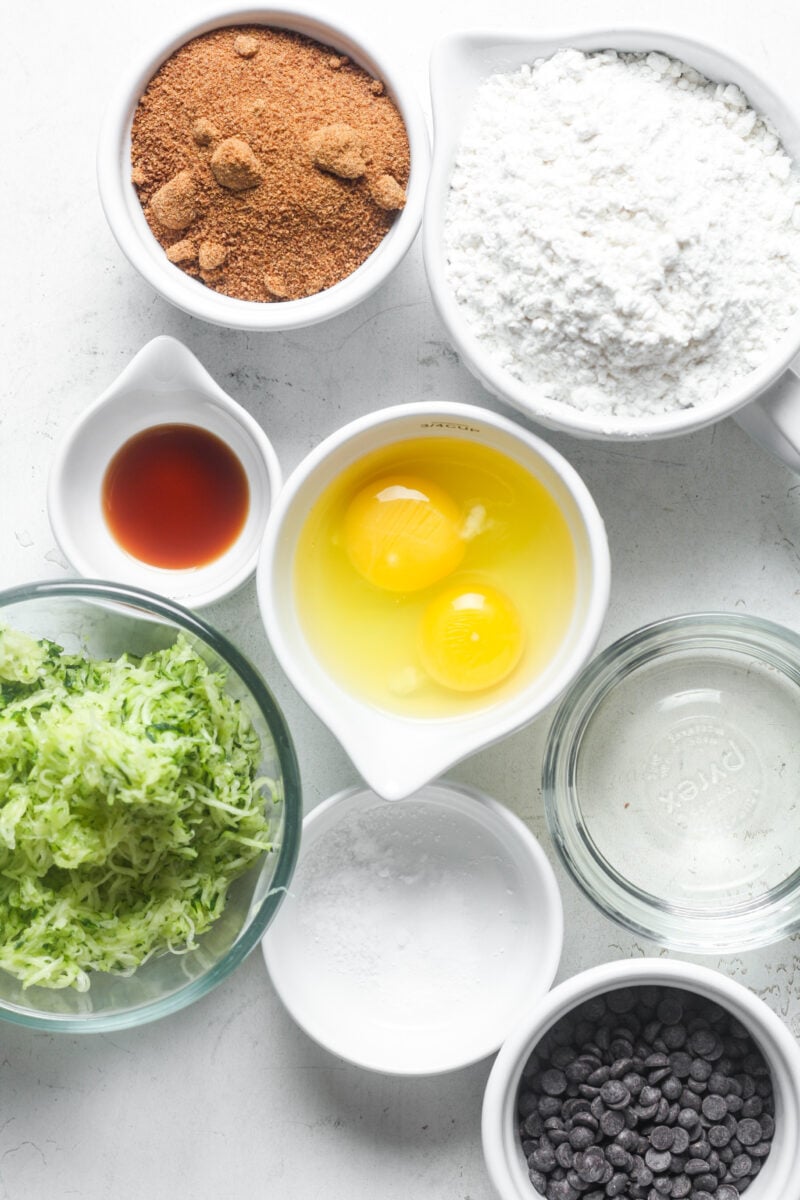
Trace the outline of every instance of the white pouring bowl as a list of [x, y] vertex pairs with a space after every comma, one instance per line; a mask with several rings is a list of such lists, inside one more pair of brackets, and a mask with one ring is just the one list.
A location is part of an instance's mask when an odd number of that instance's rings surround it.
[[[521, 65], [552, 56], [559, 48], [570, 47], [589, 52], [610, 48], [625, 51], [658, 51], [686, 62], [710, 79], [738, 84], [754, 108], [772, 119], [790, 156], [800, 162], [800, 114], [751, 68], [705, 42], [665, 31], [636, 28], [605, 28], [557, 32], [538, 37], [529, 32], [479, 31], [449, 35], [436, 44], [430, 63], [435, 142], [423, 223], [423, 253], [433, 300], [453, 343], [466, 365], [486, 389], [542, 425], [582, 437], [612, 440], [639, 440], [668, 437], [696, 430], [735, 413], [739, 424], [758, 442], [793, 469], [800, 470], [800, 380], [793, 362], [800, 353], [800, 315], [757, 368], [709, 401], [691, 408], [634, 418], [585, 412], [547, 398], [541, 389], [531, 388], [509, 374], [490, 356], [470, 328], [446, 281], [443, 228], [453, 162], [477, 89], [489, 75], [516, 71]], [[770, 396], [762, 395], [774, 384], [778, 384]]]
[[[512, 421], [475, 406], [441, 402], [420, 402], [381, 410], [350, 423], [323, 441], [295, 470], [287, 482], [268, 521], [256, 578], [263, 624], [280, 664], [301, 696], [339, 740], [366, 781], [382, 798], [395, 799], [407, 796], [463, 758], [530, 722], [563, 691], [590, 655], [598, 637], [608, 604], [610, 577], [609, 551], [604, 525], [589, 491], [573, 468], [550, 446]], [[560, 645], [539, 674], [506, 699], [457, 716], [420, 719], [385, 711], [348, 692], [320, 663], [304, 634], [295, 600], [294, 561], [298, 540], [310, 509], [327, 487], [353, 464], [380, 447], [412, 438], [449, 438], [453, 436], [486, 444], [521, 464], [548, 489], [564, 515], [574, 544], [576, 565], [575, 599], [570, 622]]]
[[[58, 446], [49, 475], [47, 499], [49, 521], [61, 551], [80, 575], [141, 587], [198, 610], [225, 597], [244, 584], [254, 572], [268, 514], [281, 485], [281, 469], [273, 446], [256, 420], [220, 388], [188, 348], [175, 338], [162, 335], [146, 344], [105, 392], [81, 414]], [[197, 425], [229, 445], [243, 467], [249, 487], [249, 506], [244, 525], [232, 544], [217, 559], [196, 568], [170, 569], [153, 566], [130, 555], [115, 540], [102, 512], [102, 481], [109, 462], [124, 443], [145, 429], [164, 424]]]
[[747, 1028], [770, 1068], [776, 1105], [774, 1139], [763, 1169], [745, 1192], [749, 1200], [800, 1200], [800, 1048], [778, 1016], [752, 991], [715, 970], [687, 962], [658, 959], [623, 960], [592, 968], [562, 983], [531, 1009], [530, 1015], [510, 1035], [497, 1056], [486, 1087], [482, 1119], [483, 1150], [489, 1175], [499, 1200], [538, 1200], [539, 1193], [532, 1186], [516, 1129], [516, 1102], [523, 1070], [531, 1054], [544, 1035], [565, 1014], [592, 997], [620, 988], [653, 985], [682, 989], [710, 999], [729, 1011]]
[[[101, 203], [113, 235], [130, 263], [161, 296], [188, 314], [220, 326], [257, 332], [287, 330], [314, 324], [345, 312], [372, 293], [400, 263], [416, 236], [421, 219], [430, 155], [428, 129], [417, 99], [403, 77], [385, 58], [383, 51], [374, 51], [349, 24], [302, 6], [272, 5], [261, 7], [224, 4], [199, 20], [194, 14], [166, 36], [121, 82], [110, 102], [101, 128], [97, 154], [97, 177]], [[131, 178], [131, 125], [138, 102], [154, 74], [176, 50], [193, 38], [222, 27], [250, 24], [271, 26], [299, 33], [334, 49], [383, 82], [404, 121], [409, 141], [411, 169], [406, 191], [406, 204], [379, 245], [357, 269], [327, 290], [296, 300], [272, 303], [246, 301], [218, 293], [170, 262], [148, 225]]]

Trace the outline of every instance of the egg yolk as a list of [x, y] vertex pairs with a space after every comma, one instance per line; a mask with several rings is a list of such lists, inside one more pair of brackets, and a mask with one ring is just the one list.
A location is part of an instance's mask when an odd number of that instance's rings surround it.
[[424, 669], [440, 685], [459, 692], [473, 692], [496, 686], [512, 672], [520, 660], [524, 647], [524, 631], [519, 613], [511, 601], [502, 591], [486, 584], [463, 581], [449, 586], [432, 601], [423, 614], [420, 633], [420, 652]]
[[378, 478], [358, 492], [347, 508], [343, 524], [344, 547], [354, 569], [373, 585], [392, 592], [413, 592], [427, 587], [445, 577], [458, 567], [465, 552], [465, 542], [461, 535], [462, 515], [456, 502], [439, 486], [420, 477], [399, 474]]

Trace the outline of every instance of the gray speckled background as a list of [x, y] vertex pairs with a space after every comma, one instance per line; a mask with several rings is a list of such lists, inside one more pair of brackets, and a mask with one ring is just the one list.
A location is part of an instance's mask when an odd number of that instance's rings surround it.
[[[418, 245], [384, 289], [359, 308], [326, 325], [284, 336], [251, 336], [219, 330], [185, 317], [157, 298], [122, 258], [105, 224], [94, 187], [94, 148], [101, 109], [117, 77], [160, 33], [197, 11], [189, 0], [143, 0], [128, 6], [41, 0], [5, 10], [0, 103], [3, 317], [0, 326], [0, 585], [68, 574], [50, 533], [45, 510], [46, 477], [54, 444], [79, 411], [102, 391], [144, 342], [162, 331], [183, 339], [225, 389], [263, 422], [287, 473], [327, 432], [376, 406], [428, 397], [492, 404], [449, 348], [428, 297]], [[0, 1025], [0, 1199], [37, 1200], [74, 1196], [87, 1200], [223, 1200], [254, 1195], [293, 1200], [488, 1200], [490, 1193], [479, 1145], [479, 1112], [489, 1062], [433, 1081], [383, 1079], [343, 1064], [309, 1041], [292, 1023], [269, 986], [259, 953], [196, 1007], [145, 1029], [87, 1039], [33, 1033]], [[767, 616], [797, 628], [800, 590], [800, 479], [766, 456], [730, 421], [690, 437], [648, 445], [601, 445], [551, 437], [583, 475], [607, 521], [614, 567], [611, 605], [602, 643], [657, 616], [695, 609], [733, 609]], [[800, 105], [796, 59], [800, 12], [789, 0], [755, 6], [745, 0], [561, 0], [532, 6], [527, 0], [409, 0], [393, 8], [360, 0], [318, 4], [391, 49], [427, 102], [427, 58], [432, 41], [450, 28], [496, 24], [552, 29], [620, 22], [661, 24], [706, 37], [748, 57]], [[308, 808], [356, 779], [347, 758], [278, 671], [257, 617], [253, 584], [207, 613], [264, 670], [284, 709], [298, 745]], [[488, 791], [521, 815], [548, 848], [538, 783], [547, 714], [531, 727], [459, 766], [452, 775]], [[558, 869], [568, 922], [560, 978], [610, 958], [659, 954], [658, 947], [631, 938], [598, 915]], [[755, 990], [800, 1034], [796, 938], [761, 952], [712, 962]]]

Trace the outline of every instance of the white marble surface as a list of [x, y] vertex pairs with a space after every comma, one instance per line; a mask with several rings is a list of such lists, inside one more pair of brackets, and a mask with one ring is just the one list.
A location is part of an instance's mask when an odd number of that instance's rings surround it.
[[[46, 477], [55, 440], [146, 340], [163, 331], [183, 339], [227, 390], [264, 423], [288, 472], [324, 434], [375, 406], [427, 396], [491, 403], [451, 352], [429, 300], [417, 245], [387, 287], [358, 309], [323, 327], [283, 336], [250, 336], [209, 327], [170, 309], [128, 267], [106, 227], [95, 191], [93, 155], [100, 113], [118, 74], [169, 24], [198, 11], [190, 0], [141, 0], [135, 5], [41, 1], [5, 8], [0, 94], [3, 317], [0, 338], [0, 585], [69, 574], [50, 533], [45, 510]], [[295, 1028], [269, 987], [258, 953], [234, 976], [195, 1007], [153, 1026], [108, 1037], [71, 1038], [0, 1025], [0, 1197], [31, 1200], [76, 1196], [86, 1200], [204, 1200], [258, 1195], [285, 1200], [490, 1200], [479, 1143], [479, 1111], [489, 1063], [433, 1081], [398, 1080], [365, 1074], [334, 1059]], [[625, 447], [551, 438], [582, 472], [608, 523], [614, 566], [612, 600], [603, 643], [652, 618], [693, 609], [737, 609], [797, 625], [800, 590], [800, 480], [752, 445], [731, 421], [685, 439]], [[553, 29], [625, 21], [702, 34], [748, 57], [800, 105], [796, 57], [800, 36], [800, 11], [793, 2], [734, 0], [560, 0], [408, 0], [393, 8], [365, 0], [319, 1], [317, 8], [346, 17], [392, 49], [426, 99], [427, 56], [435, 37], [454, 27], [497, 25]], [[300, 752], [307, 807], [356, 779], [348, 760], [279, 674], [257, 620], [253, 585], [208, 614], [266, 672], [283, 706]], [[547, 845], [537, 781], [547, 716], [501, 745], [462, 764], [453, 775], [487, 790], [520, 814]], [[597, 914], [559, 871], [568, 921], [561, 978], [605, 959], [660, 952], [626, 935]], [[793, 939], [761, 952], [714, 963], [756, 989], [800, 1035], [797, 942]]]

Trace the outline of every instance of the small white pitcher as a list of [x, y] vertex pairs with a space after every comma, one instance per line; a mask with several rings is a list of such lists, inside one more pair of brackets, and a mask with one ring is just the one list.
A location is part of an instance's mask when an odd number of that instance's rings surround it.
[[[610, 576], [609, 553], [604, 525], [592, 498], [574, 469], [551, 447], [512, 421], [476, 406], [442, 402], [421, 402], [380, 410], [350, 423], [323, 441], [295, 470], [282, 490], [268, 521], [257, 573], [259, 603], [264, 626], [280, 664], [302, 697], [339, 740], [370, 787], [386, 800], [405, 797], [435, 778], [459, 760], [531, 721], [570, 683], [592, 652], [608, 606]], [[547, 488], [565, 516], [575, 549], [576, 585], [573, 613], [561, 644], [539, 675], [508, 699], [459, 716], [422, 719], [393, 714], [351, 694], [323, 668], [306, 639], [298, 617], [294, 581], [294, 558], [300, 532], [315, 501], [347, 467], [384, 445], [410, 439], [455, 437], [478, 442], [501, 452], [522, 465]]]

